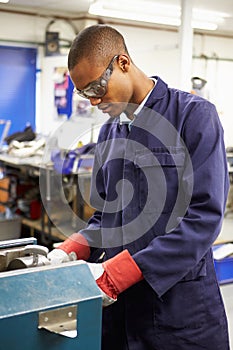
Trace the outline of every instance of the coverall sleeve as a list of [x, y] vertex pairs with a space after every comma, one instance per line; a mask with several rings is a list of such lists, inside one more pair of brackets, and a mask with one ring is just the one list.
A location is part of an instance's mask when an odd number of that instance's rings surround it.
[[211, 247], [220, 232], [229, 185], [227, 166], [223, 134], [223, 130], [215, 107], [207, 101], [203, 100], [192, 108], [183, 125], [182, 136], [190, 155], [193, 169], [193, 190], [190, 203], [185, 215], [177, 227], [172, 231], [162, 236], [155, 237], [147, 247], [133, 255], [134, 260], [138, 265], [142, 272], [144, 277], [159, 296], [161, 296], [172, 287], [197, 265]]

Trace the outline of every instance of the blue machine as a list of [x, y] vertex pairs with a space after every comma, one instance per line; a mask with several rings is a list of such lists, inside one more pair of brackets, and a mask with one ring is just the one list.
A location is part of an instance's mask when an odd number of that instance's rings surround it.
[[10, 271], [4, 271], [0, 273], [0, 350], [75, 350], [100, 350], [101, 346], [101, 334], [102, 300], [101, 294], [86, 263], [74, 261], [58, 265], [51, 265], [21, 269]]

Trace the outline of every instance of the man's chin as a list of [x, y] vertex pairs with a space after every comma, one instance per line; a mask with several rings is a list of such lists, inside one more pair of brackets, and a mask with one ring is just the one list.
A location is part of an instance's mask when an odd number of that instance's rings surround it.
[[123, 111], [110, 110], [108, 111], [103, 111], [101, 112], [107, 116], [105, 117], [115, 118], [119, 117], [119, 116], [122, 112]]
[[107, 105], [103, 105], [98, 109], [101, 109], [102, 113], [107, 115], [112, 118], [120, 117], [118, 116], [123, 112], [124, 112], [127, 107], [127, 103], [110, 103]]

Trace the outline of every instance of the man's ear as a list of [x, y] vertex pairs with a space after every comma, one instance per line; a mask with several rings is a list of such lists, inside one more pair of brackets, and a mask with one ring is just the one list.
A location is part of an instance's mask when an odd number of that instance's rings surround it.
[[121, 54], [118, 59], [118, 64], [120, 68], [123, 72], [127, 72], [129, 69], [130, 64], [131, 64], [129, 56], [126, 54]]

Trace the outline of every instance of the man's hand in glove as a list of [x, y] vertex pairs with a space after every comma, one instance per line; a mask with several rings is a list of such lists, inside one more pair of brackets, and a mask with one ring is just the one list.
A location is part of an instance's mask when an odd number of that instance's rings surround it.
[[49, 254], [48, 252], [47, 258], [50, 262], [51, 264], [55, 265], [71, 261], [76, 260], [77, 260], [77, 257], [75, 253], [73, 252], [69, 254], [60, 249], [53, 249]]
[[102, 263], [88, 263], [91, 272], [95, 279], [97, 284], [101, 291], [103, 295], [103, 306], [107, 306], [111, 304], [117, 300], [117, 296], [122, 292], [131, 286], [143, 279], [142, 273], [136, 263], [127, 250], [125, 250], [114, 257], [101, 264]]
[[52, 250], [46, 257], [50, 260], [51, 264], [58, 264], [74, 260], [83, 259], [83, 260], [87, 260], [90, 254], [90, 249], [86, 240], [82, 235], [78, 233], [74, 233], [62, 243], [60, 244], [58, 248]]
[[[117, 300], [118, 294], [122, 292], [134, 284], [143, 279], [142, 273], [136, 263], [127, 250], [125, 250], [103, 263], [87, 263], [103, 295], [103, 306], [107, 306]], [[58, 264], [73, 260], [88, 260], [90, 253], [90, 248], [85, 238], [80, 233], [74, 233], [61, 244], [58, 248], [51, 251], [47, 256], [51, 263], [52, 264]]]

